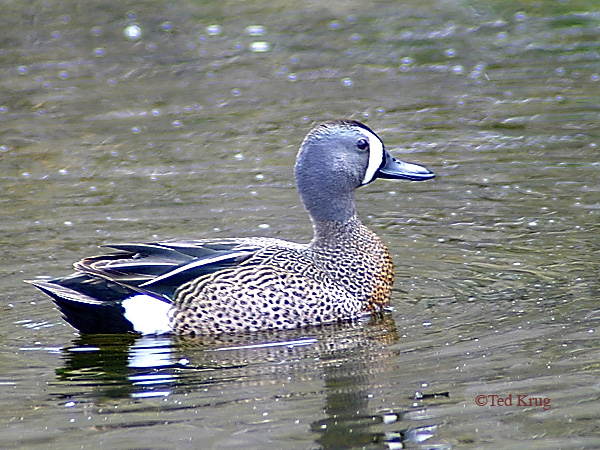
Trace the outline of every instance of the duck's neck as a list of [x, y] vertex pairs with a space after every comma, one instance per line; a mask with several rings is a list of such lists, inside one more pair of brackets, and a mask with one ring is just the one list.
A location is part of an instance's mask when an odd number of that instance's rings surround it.
[[354, 193], [354, 187], [350, 186], [346, 186], [341, 182], [338, 183], [333, 180], [319, 180], [310, 179], [306, 180], [299, 180], [297, 183], [301, 199], [313, 222], [346, 222], [356, 215], [356, 207]]
[[353, 246], [358, 243], [352, 236], [365, 227], [354, 213], [347, 221], [320, 221], [312, 218], [314, 234], [313, 240], [311, 242], [311, 247], [326, 248], [336, 248], [342, 245], [347, 248]]

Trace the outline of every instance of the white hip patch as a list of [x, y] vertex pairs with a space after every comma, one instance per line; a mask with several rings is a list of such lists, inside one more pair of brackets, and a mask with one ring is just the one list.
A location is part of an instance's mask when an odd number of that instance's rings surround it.
[[172, 331], [170, 324], [169, 313], [172, 305], [151, 296], [142, 294], [139, 294], [126, 299], [121, 303], [125, 310], [124, 317], [132, 323], [135, 331], [144, 334], [164, 334]]

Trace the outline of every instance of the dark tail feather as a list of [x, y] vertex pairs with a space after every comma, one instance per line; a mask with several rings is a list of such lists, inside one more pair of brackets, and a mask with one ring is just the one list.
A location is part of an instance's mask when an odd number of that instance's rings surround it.
[[[46, 281], [26, 281], [52, 297], [67, 322], [84, 334], [119, 334], [135, 332], [132, 323], [124, 317], [124, 310], [119, 300], [123, 300], [126, 296], [113, 298], [109, 301], [100, 301], [85, 293], [71, 289], [69, 286], [76, 276]], [[87, 290], [91, 293], [99, 289], [93, 284], [105, 281], [100, 279], [89, 280]]]

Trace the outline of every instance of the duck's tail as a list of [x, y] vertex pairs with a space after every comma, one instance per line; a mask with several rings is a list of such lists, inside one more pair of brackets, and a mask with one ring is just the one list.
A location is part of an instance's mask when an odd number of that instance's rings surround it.
[[51, 297], [62, 313], [66, 321], [82, 333], [87, 334], [120, 334], [129, 333], [152, 334], [163, 334], [171, 331], [169, 316], [170, 304], [167, 300], [136, 292], [121, 285], [102, 278], [83, 273], [76, 273], [71, 276], [44, 281], [39, 280], [27, 281]]

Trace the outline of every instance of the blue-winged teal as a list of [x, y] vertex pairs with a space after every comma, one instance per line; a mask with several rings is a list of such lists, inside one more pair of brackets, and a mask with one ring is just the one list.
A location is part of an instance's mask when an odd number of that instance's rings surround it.
[[117, 333], [134, 332], [149, 334], [170, 332], [202, 335], [237, 332], [244, 330], [283, 329], [355, 318], [366, 313], [379, 312], [389, 304], [394, 275], [390, 254], [380, 239], [360, 222], [356, 213], [354, 191], [378, 178], [403, 179], [417, 181], [430, 179], [435, 175], [424, 167], [396, 160], [386, 151], [380, 138], [364, 124], [350, 119], [324, 122], [310, 131], [300, 147], [294, 170], [297, 189], [313, 223], [314, 237], [309, 244], [299, 244], [272, 238], [242, 238], [111, 245], [118, 252], [83, 259], [73, 265], [77, 272], [67, 277], [31, 283], [52, 297], [68, 322], [83, 333]]

